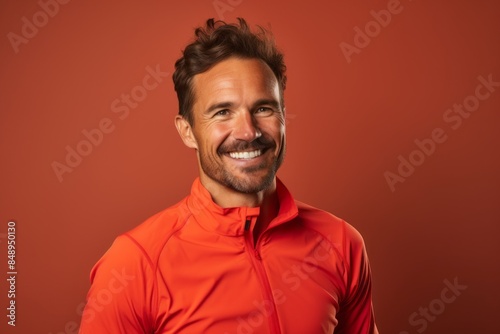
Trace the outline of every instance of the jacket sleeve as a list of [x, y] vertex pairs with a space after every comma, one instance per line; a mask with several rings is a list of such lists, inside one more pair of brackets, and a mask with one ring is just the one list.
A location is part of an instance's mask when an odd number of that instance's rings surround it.
[[346, 287], [344, 299], [340, 302], [340, 309], [337, 315], [338, 324], [334, 331], [335, 334], [378, 334], [373, 311], [371, 291], [371, 272], [367, 255], [363, 239], [359, 232], [350, 225], [344, 222], [344, 257], [346, 268]]
[[133, 334], [153, 333], [153, 320], [156, 283], [152, 262], [139, 244], [129, 236], [124, 235], [117, 238], [111, 247], [96, 264], [91, 271], [91, 286], [87, 296], [87, 303], [83, 312], [79, 333], [86, 334], [122, 333]]

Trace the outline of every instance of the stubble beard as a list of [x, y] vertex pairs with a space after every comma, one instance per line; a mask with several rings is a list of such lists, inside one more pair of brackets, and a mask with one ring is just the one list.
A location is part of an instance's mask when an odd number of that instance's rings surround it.
[[[269, 166], [267, 160], [256, 166], [241, 169], [240, 172], [247, 176], [237, 176], [226, 168], [223, 163], [219, 163], [210, 158], [206, 153], [200, 151], [200, 162], [202, 170], [209, 178], [226, 187], [241, 193], [252, 194], [265, 190], [273, 184], [276, 174], [284, 159], [285, 149], [284, 141], [279, 153]], [[267, 168], [269, 170], [262, 176], [254, 176], [253, 174]], [[228, 158], [219, 153], [221, 159]]]

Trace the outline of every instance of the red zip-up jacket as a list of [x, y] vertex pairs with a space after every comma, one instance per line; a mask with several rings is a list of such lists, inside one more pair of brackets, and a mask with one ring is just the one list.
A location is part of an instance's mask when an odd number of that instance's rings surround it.
[[222, 208], [213, 202], [209, 193], [197, 178], [192, 187], [191, 194], [177, 204], [153, 216], [131, 231], [118, 237], [110, 248], [92, 269], [90, 289], [80, 328], [80, 334], [123, 333], [127, 334], [146, 333], [232, 334], [267, 333], [306, 334], [377, 333], [372, 306], [370, 269], [362, 238], [356, 230], [344, 221], [328, 213], [295, 201], [284, 185], [277, 179], [277, 189], [280, 205], [279, 213], [257, 239], [253, 240], [253, 231], [260, 209], [255, 207]]

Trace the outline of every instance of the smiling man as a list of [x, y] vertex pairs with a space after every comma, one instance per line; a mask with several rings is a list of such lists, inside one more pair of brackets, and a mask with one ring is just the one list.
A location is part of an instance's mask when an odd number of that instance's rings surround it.
[[374, 320], [371, 296], [371, 273], [363, 241], [359, 233], [344, 221], [328, 213], [296, 201], [275, 174], [283, 161], [286, 147], [284, 94], [286, 79], [283, 57], [266, 31], [252, 32], [243, 19], [236, 25], [208, 19], [206, 26], [196, 29], [194, 42], [188, 45], [177, 62], [173, 78], [179, 101], [179, 114], [175, 119], [175, 125], [185, 145], [197, 153], [200, 177], [194, 181], [190, 195], [177, 204], [153, 216], [133, 230], [118, 237], [110, 248], [94, 267], [91, 274], [91, 285], [79, 333], [242, 333], [303, 334], [330, 333], [378, 333]]

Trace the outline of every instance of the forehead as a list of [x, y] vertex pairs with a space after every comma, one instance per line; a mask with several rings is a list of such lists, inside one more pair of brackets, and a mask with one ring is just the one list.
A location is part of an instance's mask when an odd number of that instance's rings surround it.
[[230, 58], [215, 65], [207, 71], [194, 76], [193, 80], [193, 84], [195, 99], [195, 105], [199, 104], [203, 105], [219, 99], [234, 99], [271, 98], [279, 100], [279, 86], [276, 78], [269, 66], [259, 59], [252, 59]]

